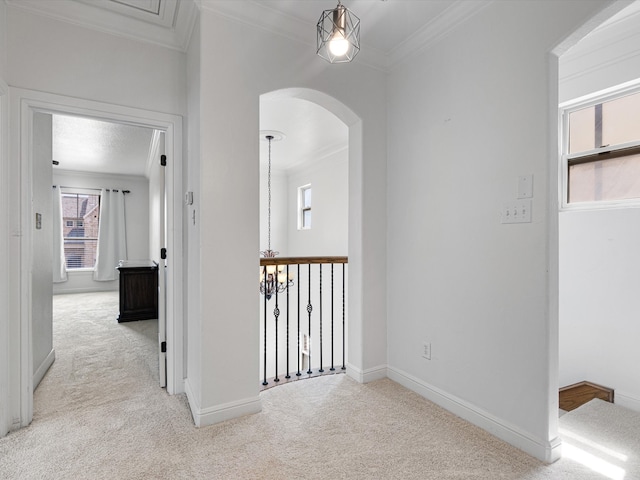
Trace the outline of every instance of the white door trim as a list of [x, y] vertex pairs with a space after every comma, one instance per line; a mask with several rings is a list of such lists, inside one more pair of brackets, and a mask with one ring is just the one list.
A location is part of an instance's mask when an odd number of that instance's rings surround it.
[[[38, 112], [81, 115], [152, 128], [165, 131], [166, 149], [168, 160], [166, 171], [167, 185], [167, 247], [168, 251], [167, 304], [167, 391], [171, 394], [184, 392], [183, 363], [183, 329], [182, 194], [182, 120], [181, 116], [12, 87], [9, 91], [11, 130], [20, 134], [13, 135], [9, 141], [11, 151], [9, 166], [10, 177], [16, 180], [11, 188], [9, 211], [15, 213], [10, 220], [12, 235], [19, 235], [20, 241], [10, 246], [10, 258], [19, 258], [10, 265], [10, 274], [15, 286], [11, 292], [14, 299], [10, 305], [10, 321], [19, 323], [10, 325], [10, 332], [20, 332], [20, 340], [10, 354], [10, 392], [14, 418], [19, 417], [19, 426], [26, 426], [31, 422], [33, 414], [32, 343], [31, 335], [32, 321], [30, 316], [31, 290], [32, 241], [31, 237], [32, 157], [31, 147], [33, 113]], [[21, 201], [18, 207], [17, 198]]]
[[12, 422], [9, 404], [9, 333], [9, 309], [8, 305], [9, 293], [9, 210], [8, 206], [9, 196], [8, 147], [8, 85], [0, 78], [0, 205], [7, 206], [0, 209], [0, 438], [8, 432]]

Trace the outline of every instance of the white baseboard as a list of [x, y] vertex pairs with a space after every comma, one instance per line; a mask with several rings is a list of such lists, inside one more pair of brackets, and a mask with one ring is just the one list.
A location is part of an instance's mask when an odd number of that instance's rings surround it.
[[111, 287], [97, 288], [93, 287], [71, 288], [66, 288], [68, 289], [62, 288], [56, 289], [54, 285], [54, 290], [53, 295], [72, 294], [83, 293], [106, 292], [111, 291], [118, 292], [118, 287], [115, 288]]
[[42, 380], [48, 370], [55, 361], [55, 351], [52, 349], [45, 359], [37, 369], [33, 375], [33, 390], [35, 391], [39, 384]]
[[614, 398], [614, 403], [634, 411], [640, 412], [640, 399], [634, 397], [620, 392], [621, 391], [615, 391]]
[[347, 363], [347, 375], [356, 381], [360, 383], [368, 383], [373, 381], [382, 379], [387, 377], [387, 366], [383, 365], [371, 368], [365, 370], [361, 370], [349, 363]]
[[202, 409], [194, 397], [188, 378], [185, 381], [185, 391], [196, 427], [202, 427], [219, 423], [228, 420], [250, 414], [259, 413], [262, 409], [261, 401], [259, 397], [245, 399]]
[[558, 437], [550, 441], [545, 441], [535, 438], [518, 427], [510, 424], [471, 404], [398, 369], [388, 367], [388, 377], [396, 382], [469, 422], [546, 463], [552, 463], [560, 458], [561, 441]]

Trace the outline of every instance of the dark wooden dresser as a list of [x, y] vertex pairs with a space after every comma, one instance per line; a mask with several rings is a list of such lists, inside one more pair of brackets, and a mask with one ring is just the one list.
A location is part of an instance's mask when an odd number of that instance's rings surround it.
[[117, 322], [124, 322], [158, 318], [158, 264], [150, 260], [124, 260], [119, 262], [117, 269], [119, 270], [119, 304], [120, 310]]

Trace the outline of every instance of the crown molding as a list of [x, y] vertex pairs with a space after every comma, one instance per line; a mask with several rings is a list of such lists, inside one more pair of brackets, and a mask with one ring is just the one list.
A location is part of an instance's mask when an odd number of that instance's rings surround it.
[[440, 39], [492, 3], [495, 0], [484, 0], [474, 1], [456, 0], [440, 14], [427, 23], [419, 30], [414, 33], [404, 41], [395, 47], [389, 54], [389, 63], [388, 68], [392, 68], [403, 62], [413, 56], [427, 49], [432, 46]]
[[164, 0], [160, 3], [160, 7], [157, 15], [116, 2], [94, 3], [87, 3], [83, 0], [60, 0], [56, 2], [37, 0], [5, 0], [10, 7], [19, 9], [72, 24], [119, 36], [149, 43], [184, 52], [187, 50], [198, 13], [195, 3], [191, 0]]
[[[479, 0], [475, 1], [455, 0], [444, 12], [433, 19], [403, 42], [388, 53], [364, 44], [354, 61], [382, 71], [388, 72], [394, 67], [412, 55], [429, 47], [452, 30], [495, 0]], [[270, 33], [276, 34], [311, 47], [315, 50], [316, 37], [314, 28], [310, 28], [309, 23], [298, 18], [281, 12], [255, 0], [234, 1], [196, 0], [199, 9], [210, 11], [230, 19]]]

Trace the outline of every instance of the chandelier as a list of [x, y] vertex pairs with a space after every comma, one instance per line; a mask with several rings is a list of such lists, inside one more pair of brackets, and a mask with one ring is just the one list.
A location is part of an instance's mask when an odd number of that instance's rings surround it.
[[[285, 265], [267, 265], [260, 268], [260, 293], [268, 299], [276, 293], [283, 293], [286, 289], [294, 284], [293, 280], [294, 276], [293, 272], [289, 273], [284, 272]], [[271, 144], [275, 137], [268, 133], [264, 138], [268, 141], [268, 177], [267, 181], [268, 191], [268, 249], [259, 253], [265, 258], [274, 258], [280, 253], [271, 249], [271, 199], [272, 195], [271, 190]]]
[[352, 61], [360, 50], [360, 19], [349, 10], [341, 4], [340, 0], [338, 0], [338, 5], [332, 10], [324, 10], [317, 24], [317, 54], [331, 63], [344, 63]]

